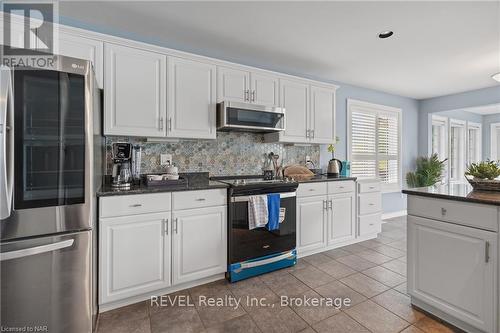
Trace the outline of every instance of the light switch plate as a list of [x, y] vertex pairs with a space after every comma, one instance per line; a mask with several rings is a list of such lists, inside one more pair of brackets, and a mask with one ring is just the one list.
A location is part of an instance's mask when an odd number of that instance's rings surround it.
[[170, 154], [160, 154], [160, 164], [163, 165], [168, 165], [172, 164], [172, 155]]

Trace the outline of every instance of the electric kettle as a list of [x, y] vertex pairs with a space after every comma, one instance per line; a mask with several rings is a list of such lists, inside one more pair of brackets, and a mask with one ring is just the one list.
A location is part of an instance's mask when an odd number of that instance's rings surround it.
[[328, 166], [327, 172], [327, 176], [332, 177], [339, 177], [340, 173], [342, 170], [342, 164], [340, 160], [334, 158], [329, 161]]

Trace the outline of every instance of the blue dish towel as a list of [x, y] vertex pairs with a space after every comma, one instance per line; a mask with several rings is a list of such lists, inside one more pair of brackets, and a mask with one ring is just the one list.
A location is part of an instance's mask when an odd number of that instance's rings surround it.
[[280, 205], [280, 194], [268, 194], [267, 196], [268, 208], [268, 220], [267, 229], [270, 231], [279, 229], [279, 225]]

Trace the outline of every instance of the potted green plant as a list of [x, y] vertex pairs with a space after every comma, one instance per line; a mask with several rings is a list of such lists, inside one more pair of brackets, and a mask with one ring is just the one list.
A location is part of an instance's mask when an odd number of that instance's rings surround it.
[[496, 179], [500, 176], [500, 166], [498, 161], [487, 160], [475, 163], [471, 163], [467, 168], [465, 174], [466, 178], [475, 190], [500, 191], [500, 180]]
[[439, 159], [437, 154], [433, 154], [429, 157], [418, 157], [416, 161], [416, 170], [413, 172], [408, 172], [406, 176], [406, 180], [409, 187], [413, 188], [418, 187], [424, 187], [431, 186], [437, 183], [442, 180], [445, 163], [446, 159], [441, 161]]

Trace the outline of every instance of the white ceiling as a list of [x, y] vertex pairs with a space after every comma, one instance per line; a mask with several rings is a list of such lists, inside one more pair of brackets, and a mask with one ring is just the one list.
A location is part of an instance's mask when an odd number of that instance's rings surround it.
[[[165, 46], [245, 64], [325, 80], [338, 81], [419, 99], [427, 98], [492, 86], [499, 83], [491, 79], [491, 75], [500, 71], [500, 1], [434, 2], [308, 2], [262, 2], [177, 2], [117, 1], [104, 3], [100, 2], [66, 2], [60, 4], [60, 14], [102, 29], [149, 40]], [[382, 40], [377, 37], [379, 32], [387, 29], [395, 31], [392, 38]]]
[[481, 106], [477, 107], [473, 107], [464, 109], [461, 110], [465, 111], [483, 115], [500, 114], [500, 104], [493, 104], [489, 105]]

